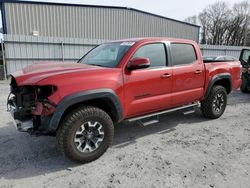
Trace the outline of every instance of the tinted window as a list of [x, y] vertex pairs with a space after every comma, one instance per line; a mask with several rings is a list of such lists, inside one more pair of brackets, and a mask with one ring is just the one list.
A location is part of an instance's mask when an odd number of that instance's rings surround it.
[[145, 45], [138, 49], [134, 55], [133, 54], [133, 58], [138, 57], [140, 57], [149, 58], [150, 62], [150, 67], [159, 67], [166, 66], [166, 56], [164, 44], [157, 43], [155, 44], [151, 44]]
[[188, 64], [193, 63], [197, 58], [196, 59], [196, 54], [194, 49], [192, 45], [188, 44], [171, 44], [171, 49], [172, 61], [173, 65], [177, 65]]
[[250, 55], [250, 50], [244, 50], [243, 52], [243, 56], [242, 57], [243, 61], [247, 63], [248, 59]]

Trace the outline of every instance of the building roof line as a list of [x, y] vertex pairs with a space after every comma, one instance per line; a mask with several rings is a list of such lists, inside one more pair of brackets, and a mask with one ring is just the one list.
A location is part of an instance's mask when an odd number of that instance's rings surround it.
[[55, 2], [48, 2], [34, 1], [30, 1], [8, 0], [0, 0], [0, 3], [8, 3], [33, 4], [51, 5], [68, 6], [73, 6], [98, 8], [110, 8], [114, 9], [131, 10], [137, 12], [138, 12], [153, 16], [160, 18], [161, 18], [176, 22], [183, 24], [192, 26], [200, 28], [200, 26], [198, 25], [193, 24], [182, 21], [167, 17], [156, 14], [141, 10], [134, 8], [118, 6], [112, 6], [102, 5], [98, 5], [80, 4], [63, 3]]

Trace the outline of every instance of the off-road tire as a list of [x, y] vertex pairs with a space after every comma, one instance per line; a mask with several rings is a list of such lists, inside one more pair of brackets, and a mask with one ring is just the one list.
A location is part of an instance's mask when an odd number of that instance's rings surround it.
[[242, 93], [249, 93], [248, 86], [249, 88], [248, 83], [248, 82], [246, 78], [244, 77], [246, 76], [242, 76], [242, 83], [240, 89]]
[[[204, 101], [201, 102], [201, 110], [204, 117], [211, 119], [216, 119], [220, 117], [224, 112], [227, 104], [227, 93], [226, 89], [222, 86], [215, 85], [211, 90], [209, 94]], [[215, 99], [218, 94], [219, 94], [223, 95], [223, 99], [224, 99], [223, 105], [220, 111], [218, 112], [215, 111], [213, 107], [213, 104]]]
[[[90, 162], [99, 158], [111, 145], [113, 141], [114, 131], [114, 126], [112, 120], [108, 114], [104, 111], [98, 108], [89, 106], [81, 107], [76, 109], [71, 112], [64, 118], [62, 123], [60, 127], [57, 132], [56, 139], [57, 137], [58, 147], [59, 149], [66, 157], [75, 162], [81, 163], [85, 163]], [[83, 153], [79, 151], [75, 145], [74, 138], [75, 138], [75, 134], [78, 129], [85, 121], [97, 121], [101, 123], [103, 127], [104, 137], [103, 141], [102, 141], [97, 149], [91, 152], [87, 153]]]

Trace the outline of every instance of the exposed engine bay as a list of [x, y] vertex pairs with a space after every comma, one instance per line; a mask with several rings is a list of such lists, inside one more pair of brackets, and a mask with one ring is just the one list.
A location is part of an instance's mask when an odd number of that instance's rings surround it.
[[10, 86], [10, 93], [8, 97], [7, 108], [11, 113], [16, 123], [18, 130], [21, 131], [33, 133], [42, 133], [46, 134], [46, 127], [42, 126], [48, 124], [51, 117], [55, 110], [56, 105], [51, 102], [48, 97], [56, 91], [56, 87], [51, 85], [45, 86], [17, 86], [14, 76], [13, 78], [12, 76]]

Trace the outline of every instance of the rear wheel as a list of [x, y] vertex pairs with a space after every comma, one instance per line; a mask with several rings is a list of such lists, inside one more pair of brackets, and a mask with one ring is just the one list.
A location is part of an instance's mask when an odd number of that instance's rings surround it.
[[211, 90], [208, 96], [201, 104], [201, 110], [204, 116], [204, 117], [208, 118], [213, 119], [219, 118], [224, 112], [227, 104], [227, 94], [226, 89], [222, 86], [214, 86]]
[[114, 131], [113, 123], [110, 117], [107, 113], [100, 109], [95, 107], [80, 107], [67, 115], [57, 133], [58, 146], [61, 152], [67, 157], [72, 160], [77, 162], [84, 163], [89, 162], [95, 160], [101, 156], [108, 148], [112, 143], [113, 139]]

